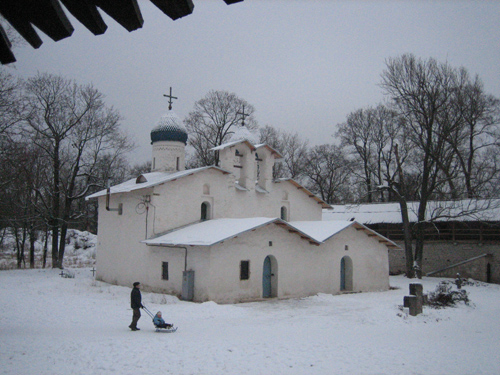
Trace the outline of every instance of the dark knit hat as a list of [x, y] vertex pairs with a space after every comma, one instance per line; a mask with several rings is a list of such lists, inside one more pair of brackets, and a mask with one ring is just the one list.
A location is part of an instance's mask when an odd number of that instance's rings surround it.
[[141, 282], [134, 282], [133, 285], [135, 287], [141, 284], [139, 283]]

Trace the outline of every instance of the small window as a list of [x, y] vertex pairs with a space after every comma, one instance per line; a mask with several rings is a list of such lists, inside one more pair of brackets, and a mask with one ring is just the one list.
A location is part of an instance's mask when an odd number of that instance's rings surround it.
[[203, 202], [201, 206], [201, 221], [205, 221], [210, 219], [210, 207], [208, 202]]
[[162, 279], [165, 280], [169, 280], [168, 267], [168, 262], [162, 262]]
[[349, 246], [347, 245], [345, 245], [345, 251], [348, 251], [349, 250]]
[[287, 221], [288, 220], [287, 215], [288, 217], [287, 212], [287, 210], [285, 206], [282, 206], [281, 209], [280, 218], [285, 221]]
[[178, 156], [176, 159], [176, 171], [179, 171], [180, 169], [180, 159]]
[[249, 263], [251, 263], [247, 260], [245, 260], [240, 262], [240, 280], [248, 280], [249, 278]]

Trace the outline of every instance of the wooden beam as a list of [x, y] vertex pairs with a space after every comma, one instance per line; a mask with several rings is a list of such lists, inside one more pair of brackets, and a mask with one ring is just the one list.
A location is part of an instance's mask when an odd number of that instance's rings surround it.
[[122, 0], [118, 3], [114, 0], [91, 0], [100, 8], [121, 25], [128, 31], [133, 31], [142, 27], [144, 22], [140, 9], [136, 0]]
[[29, 16], [25, 12], [25, 8], [28, 6], [22, 1], [4, 1], [0, 1], [0, 12], [2, 15], [27, 42], [35, 49], [40, 47], [43, 42], [29, 21]]
[[62, 8], [58, 0], [39, 0], [37, 1], [30, 1], [30, 6], [24, 9], [25, 14], [27, 15], [30, 22], [55, 41], [59, 41], [72, 35], [74, 29]]
[[104, 34], [107, 29], [107, 26], [101, 16], [95, 4], [90, 0], [61, 0], [61, 1], [68, 11], [81, 23], [90, 31], [95, 35], [99, 35]]
[[2, 26], [0, 24], [0, 62], [3, 64], [8, 64], [16, 61], [15, 57], [10, 48], [12, 46]]
[[194, 8], [194, 3], [190, 0], [151, 0], [151, 2], [159, 8], [162, 12], [168, 16], [173, 20], [179, 19], [192, 13]]

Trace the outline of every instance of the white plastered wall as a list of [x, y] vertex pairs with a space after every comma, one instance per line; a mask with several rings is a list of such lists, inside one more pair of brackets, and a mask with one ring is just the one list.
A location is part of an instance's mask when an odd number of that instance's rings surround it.
[[[340, 292], [340, 263], [343, 256], [349, 255], [353, 262], [353, 291], [370, 291], [387, 290], [389, 286], [387, 248], [362, 232], [349, 228], [320, 246], [312, 245], [307, 241], [281, 227], [271, 224], [208, 248], [197, 247], [188, 259], [188, 268], [195, 270], [195, 290], [194, 297], [196, 301], [212, 300], [221, 303], [231, 303], [262, 298], [262, 276], [264, 259], [269, 255], [275, 256], [279, 268], [274, 271], [278, 280], [278, 297], [282, 298], [314, 295], [321, 292], [335, 294]], [[243, 259], [250, 261], [250, 280], [240, 280], [240, 263]], [[202, 262], [197, 261], [193, 264], [195, 257], [203, 252]], [[349, 244], [349, 250], [345, 252], [345, 244]], [[272, 246], [268, 245], [272, 240]]]

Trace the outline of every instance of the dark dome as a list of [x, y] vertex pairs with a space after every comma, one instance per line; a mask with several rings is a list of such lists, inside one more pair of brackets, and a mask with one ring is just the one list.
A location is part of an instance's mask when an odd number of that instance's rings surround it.
[[162, 141], [175, 141], [182, 142], [186, 145], [188, 136], [187, 132], [181, 123], [180, 119], [173, 111], [169, 111], [169, 112], [162, 116], [159, 121], [155, 127], [151, 132], [151, 143]]

